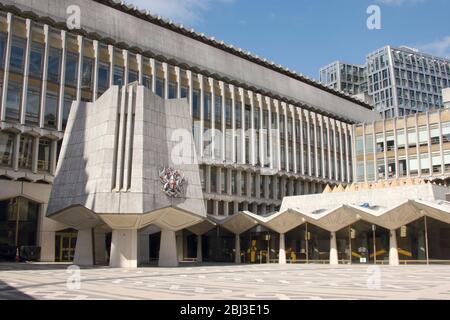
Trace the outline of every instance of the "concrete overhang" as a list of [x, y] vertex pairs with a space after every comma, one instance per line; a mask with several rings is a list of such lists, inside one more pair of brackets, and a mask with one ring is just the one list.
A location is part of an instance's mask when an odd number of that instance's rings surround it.
[[262, 224], [263, 226], [281, 234], [284, 234], [296, 228], [305, 222], [303, 216], [297, 212], [293, 210], [285, 210], [287, 211], [280, 212], [268, 217], [264, 218]]
[[91, 229], [103, 224], [103, 223], [99, 216], [90, 210], [80, 205], [75, 205], [49, 215], [48, 217], [56, 221], [75, 229], [80, 230], [84, 230]]
[[417, 209], [423, 212], [423, 215], [425, 215], [439, 221], [450, 224], [450, 205], [447, 201], [442, 201], [443, 204], [439, 204], [427, 201], [420, 200], [416, 200], [414, 204]]
[[382, 211], [376, 211], [365, 208], [352, 205], [348, 205], [361, 219], [368, 222], [390, 230], [395, 230], [416, 220], [424, 216], [417, 208], [412, 200], [407, 200], [392, 208], [387, 209]]
[[263, 225], [264, 223], [260, 217], [252, 213], [246, 211], [244, 212], [240, 212], [221, 221], [219, 225], [231, 232], [238, 235], [243, 233], [258, 225], [259, 224]]
[[99, 214], [102, 220], [113, 229], [143, 229], [153, 224], [162, 229], [177, 231], [189, 228], [205, 221], [205, 218], [181, 209], [173, 207], [168, 207], [144, 214], [131, 214], [127, 215], [119, 214]]
[[188, 228], [187, 229], [191, 232], [199, 236], [207, 233], [211, 230], [217, 226], [217, 223], [208, 218], [203, 221], [195, 225]]

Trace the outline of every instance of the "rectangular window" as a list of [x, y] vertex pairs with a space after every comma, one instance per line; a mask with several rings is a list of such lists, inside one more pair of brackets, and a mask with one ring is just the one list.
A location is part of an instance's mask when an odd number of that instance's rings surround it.
[[78, 55], [74, 53], [68, 52], [66, 56], [66, 60], [65, 79], [65, 85], [68, 86], [76, 87], [77, 85], [78, 73]]
[[204, 96], [204, 121], [210, 121], [211, 119], [211, 94], [209, 93], [205, 93]]
[[137, 71], [129, 70], [128, 75], [128, 83], [131, 83], [138, 82], [138, 78], [139, 76]]
[[24, 67], [25, 54], [25, 50], [26, 40], [21, 38], [15, 37], [13, 37], [11, 48], [10, 68], [12, 72], [21, 73], [23, 73]]
[[177, 97], [177, 84], [175, 82], [169, 81], [169, 99], [176, 99]]
[[384, 144], [384, 134], [382, 133], [378, 133], [380, 134], [376, 134], [377, 151], [378, 152], [383, 152], [385, 151]]
[[85, 57], [83, 59], [82, 82], [82, 87], [86, 89], [91, 89], [93, 80], [93, 71], [94, 63], [93, 59], [92, 59]]
[[43, 56], [43, 50], [44, 50], [43, 46], [39, 43], [33, 42], [31, 48], [30, 57], [29, 72], [31, 76], [40, 77], [42, 76]]
[[359, 155], [363, 155], [364, 153], [364, 137], [362, 136], [357, 136], [356, 139], [356, 154]]
[[64, 97], [63, 114], [62, 125], [63, 123], [63, 129], [67, 128], [66, 127], [72, 104], [76, 99], [75, 97], [71, 95], [66, 93]]
[[235, 107], [235, 115], [236, 129], [242, 129], [242, 123], [241, 104], [240, 102], [236, 102]]
[[1, 35], [0, 33], [0, 67], [3, 68], [4, 68], [5, 62], [5, 58], [6, 40], [6, 35], [2, 33]]
[[98, 90], [101, 92], [105, 92], [109, 87], [109, 76], [110, 72], [109, 68], [109, 64], [103, 63], [99, 63], [98, 76]]
[[230, 99], [226, 99], [225, 104], [225, 113], [226, 125], [230, 127], [232, 126], [232, 100]]
[[39, 124], [40, 116], [40, 102], [41, 98], [40, 89], [39, 87], [31, 87], [31, 85], [28, 89], [27, 97], [26, 116], [26, 123], [29, 124], [33, 125], [37, 125]]
[[124, 68], [119, 66], [114, 66], [114, 77], [113, 82], [115, 86], [123, 86], [124, 84]]
[[32, 166], [33, 151], [34, 147], [34, 143], [35, 139], [31, 136], [26, 135], [22, 135], [20, 139], [19, 160], [19, 167], [23, 169], [27, 169], [31, 170]]
[[395, 145], [394, 132], [392, 131], [387, 131], [386, 134], [386, 143], [387, 151], [394, 151], [395, 149]]
[[51, 149], [52, 144], [51, 140], [41, 138], [39, 141], [38, 163], [38, 171], [41, 172], [49, 172], [50, 170]]
[[428, 133], [427, 126], [422, 126], [420, 127], [419, 128], [419, 145], [421, 146], [428, 145]]
[[217, 187], [217, 169], [213, 167], [211, 167], [210, 174], [211, 174], [210, 179], [210, 183], [211, 193], [217, 193], [218, 188]]
[[431, 144], [440, 144], [440, 134], [439, 125], [437, 124], [434, 124], [430, 125], [430, 130]]
[[423, 175], [431, 174], [430, 173], [430, 161], [428, 152], [420, 155], [420, 161], [421, 171]]
[[416, 128], [408, 128], [408, 143], [409, 147], [416, 147], [417, 145], [417, 133], [415, 129]]
[[164, 79], [160, 78], [157, 78], [156, 81], [156, 94], [162, 98], [164, 98], [165, 94], [165, 83]]
[[432, 157], [433, 173], [440, 173], [442, 169], [442, 159], [440, 155], [440, 152], [434, 152], [433, 154], [432, 152]]
[[60, 81], [61, 58], [61, 50], [56, 48], [50, 48], [49, 52], [48, 63], [48, 80], [57, 83], [61, 82]]
[[48, 91], [46, 97], [46, 101], [44, 117], [44, 125], [46, 128], [50, 128], [55, 129], [57, 125], [57, 116], [58, 98], [58, 94], [55, 92]]
[[406, 140], [405, 131], [404, 129], [398, 129], [397, 132], [397, 148], [400, 150], [405, 149], [406, 144]]
[[188, 87], [185, 86], [181, 86], [181, 97], [179, 98], [188, 98]]
[[13, 134], [0, 132], [0, 165], [4, 166], [8, 166], [11, 167], [12, 165], [12, 160], [14, 149], [14, 143], [15, 137]]
[[442, 126], [442, 130], [443, 142], [445, 143], [450, 142], [450, 122], [445, 122], [440, 126]]
[[192, 101], [193, 109], [193, 117], [197, 119], [201, 118], [200, 117], [200, 91], [195, 89], [193, 91], [193, 103]]
[[364, 182], [365, 178], [365, 171], [364, 162], [358, 162], [357, 165], [357, 169], [356, 167], [357, 173], [357, 182]]
[[152, 89], [152, 80], [151, 76], [144, 75], [143, 78], [143, 84], [146, 88], [151, 89]]
[[[365, 140], [366, 146], [366, 153], [373, 153], [374, 151], [374, 143], [373, 134], [366, 134], [366, 142]], [[335, 140], [338, 141], [339, 141], [339, 139]], [[339, 148], [338, 149], [339, 151]]]
[[6, 104], [6, 119], [12, 121], [18, 122], [20, 118], [21, 96], [22, 89], [22, 85], [19, 83], [10, 81], [8, 85], [7, 97]]
[[[220, 96], [215, 96], [215, 122], [217, 123], [221, 123], [222, 115], [222, 97]], [[220, 126], [215, 128], [221, 130]]]

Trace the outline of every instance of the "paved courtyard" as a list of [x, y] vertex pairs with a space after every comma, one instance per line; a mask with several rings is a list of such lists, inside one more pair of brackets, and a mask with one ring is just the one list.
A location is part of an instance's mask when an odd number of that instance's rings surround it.
[[81, 280], [79, 290], [70, 280], [76, 280], [77, 274], [68, 273], [66, 265], [21, 264], [0, 264], [0, 299], [53, 299], [74, 300], [117, 299], [204, 300], [220, 299], [244, 300], [275, 299], [279, 300], [330, 299], [450, 299], [450, 266], [407, 266], [393, 267], [385, 266], [375, 267], [356, 265], [348, 266], [312, 265], [261, 265], [189, 266], [177, 268], [142, 268], [135, 270], [100, 267], [81, 270]]

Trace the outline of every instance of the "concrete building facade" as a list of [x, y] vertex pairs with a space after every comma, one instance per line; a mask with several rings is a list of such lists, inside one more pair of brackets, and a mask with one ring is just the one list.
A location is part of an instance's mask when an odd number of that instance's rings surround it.
[[440, 109], [435, 111], [382, 120], [360, 124], [354, 126], [355, 159], [354, 176], [356, 182], [370, 182], [403, 178], [421, 178], [448, 185], [448, 179], [450, 171], [450, 146], [449, 142], [450, 126], [450, 109]]
[[[66, 223], [55, 222], [45, 217], [54, 178], [73, 101], [96, 103], [108, 89], [114, 86], [124, 86], [136, 82], [165, 100], [186, 99], [193, 122], [192, 129], [197, 153], [204, 201], [207, 214], [216, 218], [223, 218], [247, 209], [261, 214], [277, 211], [284, 196], [299, 194], [321, 193], [327, 185], [348, 184], [352, 182], [352, 125], [368, 119], [376, 120], [377, 116], [369, 105], [349, 96], [327, 88], [301, 75], [249, 53], [129, 6], [111, 1], [76, 0], [72, 1], [54, 1], [2, 0], [0, 4], [0, 41], [2, 94], [0, 143], [2, 212], [5, 216], [1, 243], [11, 246], [41, 246], [41, 261], [65, 261], [74, 259], [77, 230]], [[68, 7], [74, 5], [80, 8], [81, 29], [69, 30], [66, 24]], [[24, 209], [29, 207], [30, 219], [17, 218]], [[114, 235], [106, 234], [108, 244]], [[105, 230], [95, 230], [93, 237]], [[28, 235], [24, 241], [21, 234]]]

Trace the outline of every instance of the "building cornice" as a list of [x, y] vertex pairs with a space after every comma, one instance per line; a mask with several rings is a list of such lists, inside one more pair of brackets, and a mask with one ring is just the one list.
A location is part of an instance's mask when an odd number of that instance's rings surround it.
[[[217, 41], [212, 38], [208, 38], [203, 34], [199, 34], [192, 30], [188, 30], [181, 25], [177, 25], [170, 21], [165, 20], [160, 17], [156, 17], [150, 14], [146, 11], [141, 11], [132, 6], [119, 2], [111, 0], [92, 0], [102, 4], [107, 5], [113, 8], [135, 16], [162, 27], [166, 28], [223, 50], [242, 58], [258, 64], [264, 67], [283, 74], [302, 82], [312, 85], [322, 90], [350, 101], [372, 111], [372, 106], [343, 92], [338, 91], [327, 87], [307, 77], [298, 74], [273, 63], [259, 58], [234, 47]], [[148, 50], [147, 51], [135, 46], [130, 46], [123, 42], [119, 42], [109, 37], [103, 37], [99, 34], [95, 32], [90, 32], [84, 29], [69, 30], [65, 22], [57, 21], [47, 16], [40, 16], [33, 12], [29, 11], [25, 11], [13, 5], [6, 5], [0, 2], [0, 11], [10, 12], [22, 18], [27, 18], [39, 23], [48, 25], [74, 34], [81, 35], [92, 40], [96, 40], [108, 45], [112, 45], [118, 48], [127, 50], [135, 54], [139, 54], [165, 62], [209, 76], [212, 76], [211, 72], [187, 65], [188, 64], [178, 62]], [[270, 92], [259, 90], [253, 86], [230, 79], [214, 74], [217, 80], [226, 80], [233, 84], [241, 87], [270, 97], [325, 116], [347, 123], [352, 124], [357, 122], [325, 110], [317, 106], [287, 98]]]

